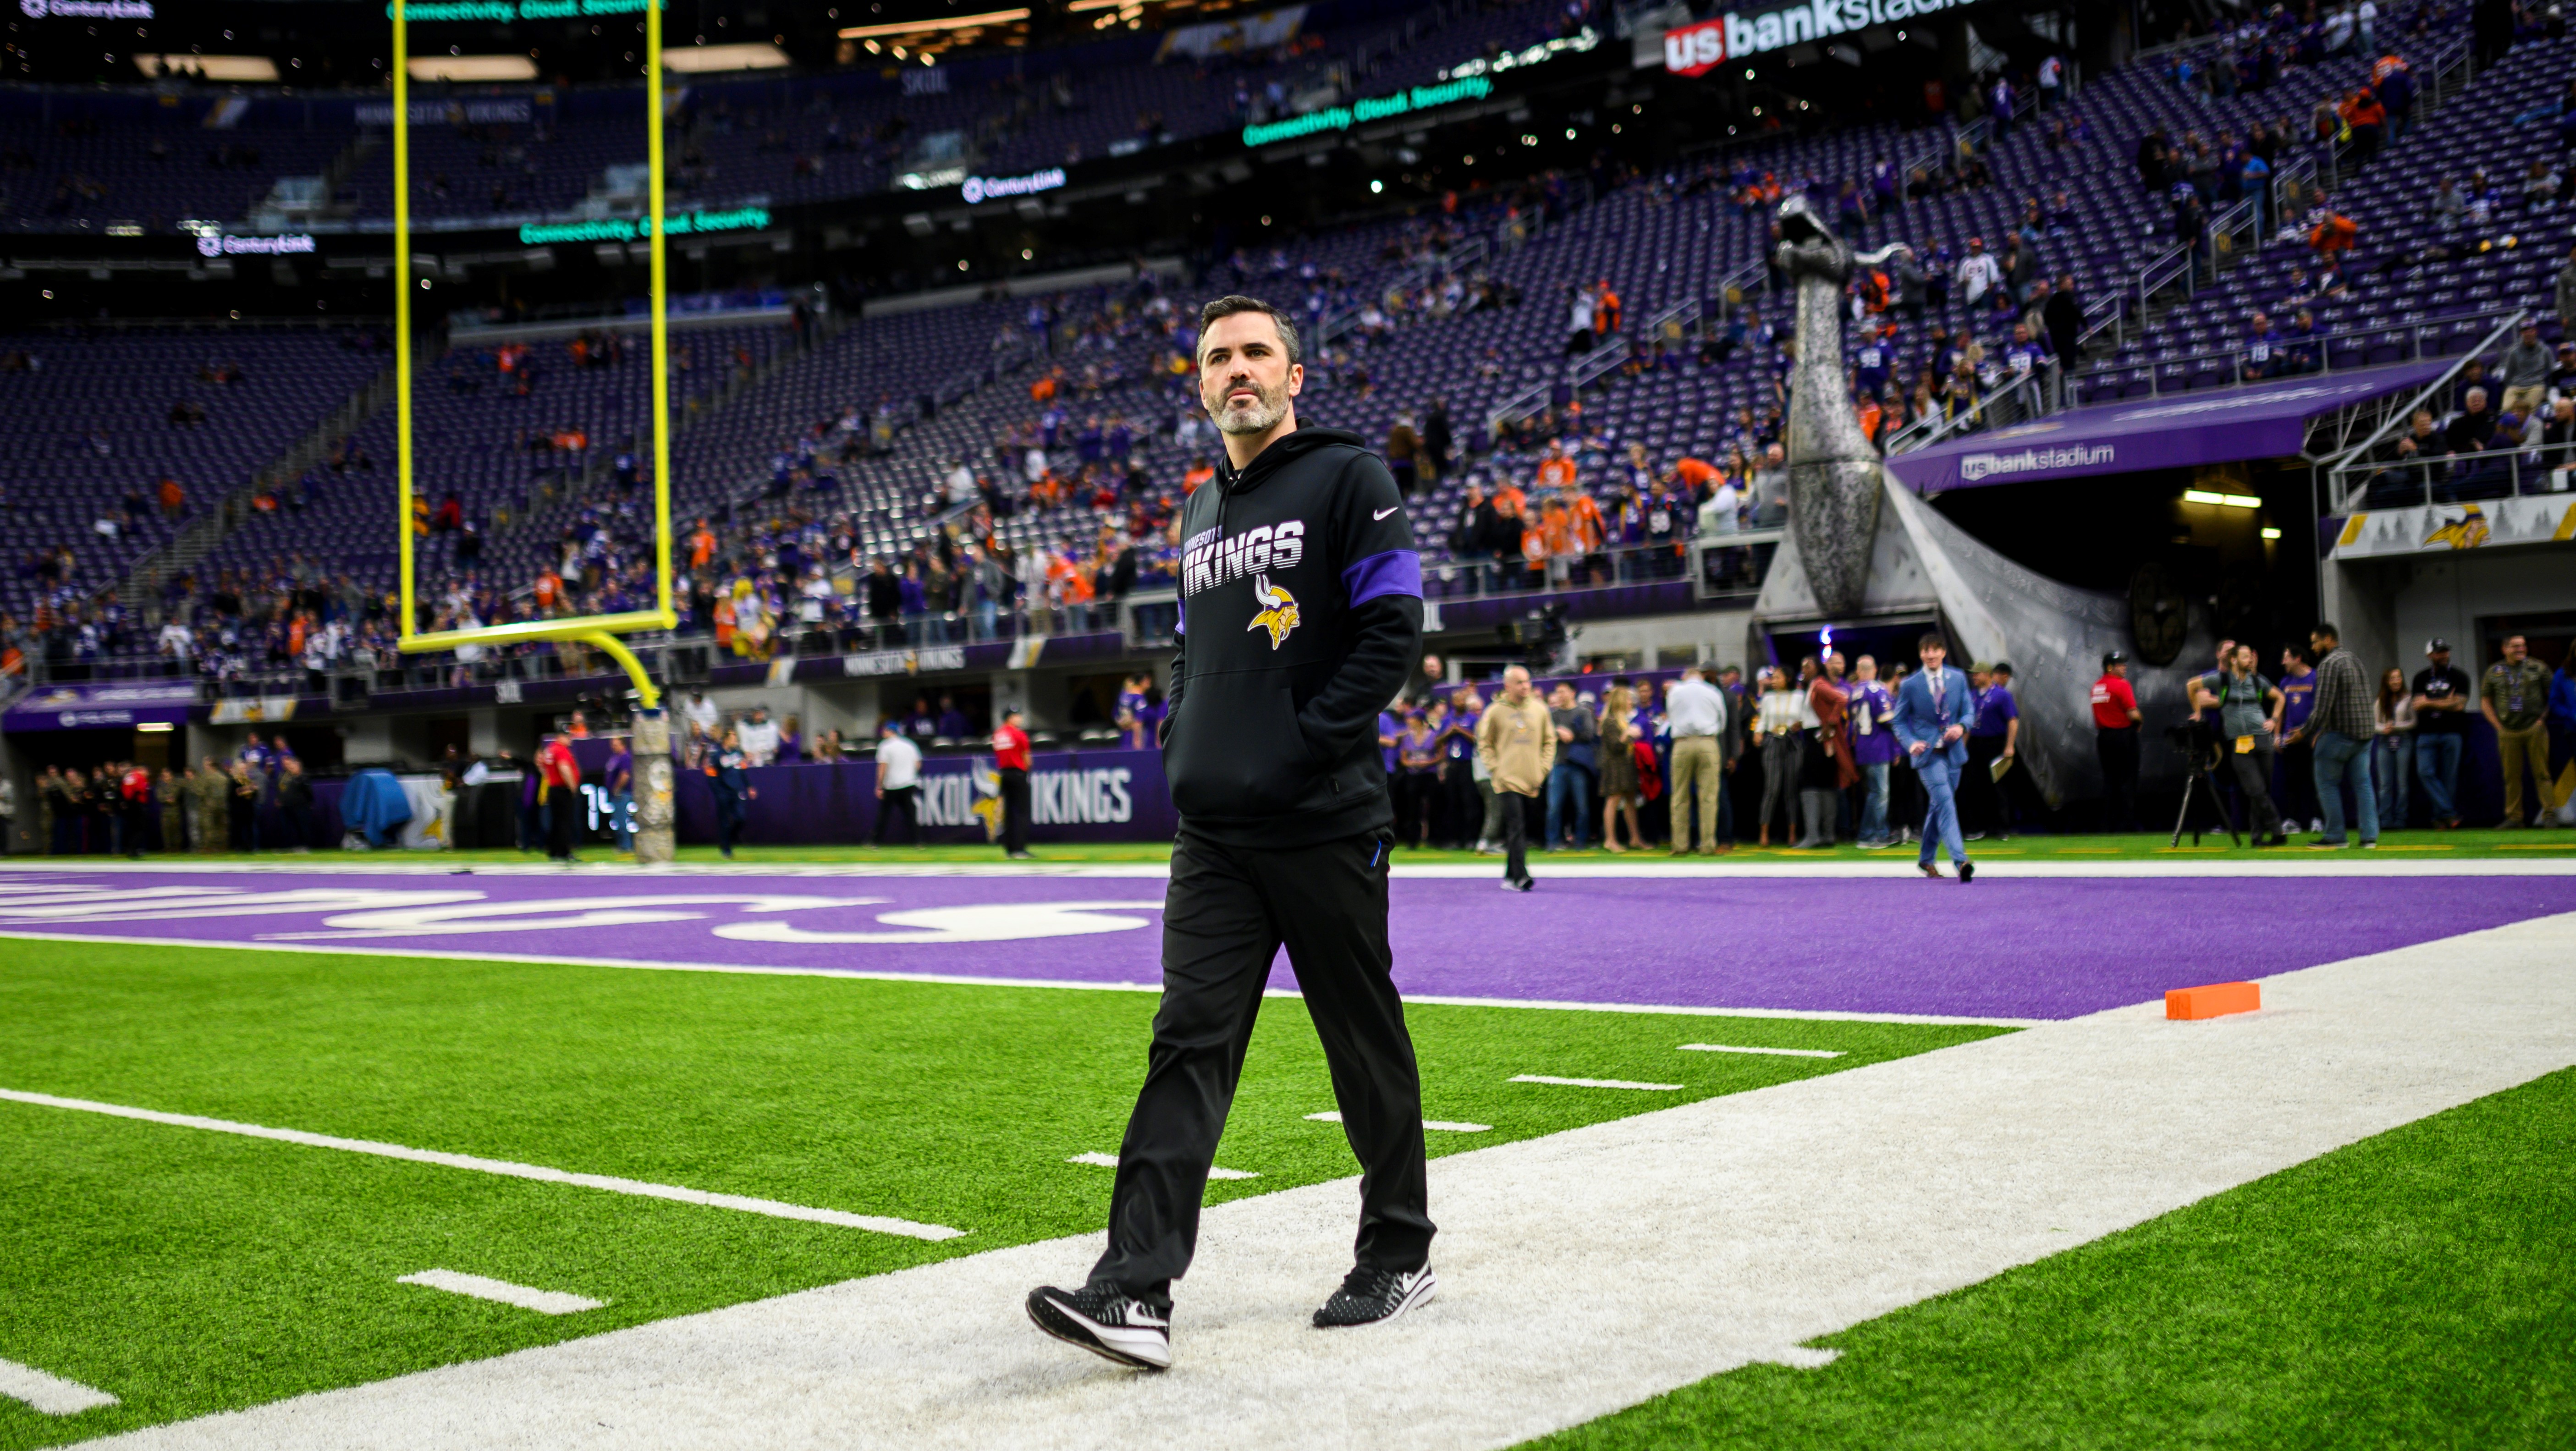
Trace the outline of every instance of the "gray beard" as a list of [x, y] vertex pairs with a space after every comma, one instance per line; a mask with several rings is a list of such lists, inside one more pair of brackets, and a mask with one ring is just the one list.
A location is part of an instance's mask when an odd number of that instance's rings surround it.
[[1221, 432], [1238, 435], [1251, 435], [1265, 432], [1274, 426], [1285, 416], [1285, 402], [1265, 390], [1258, 405], [1242, 411], [1223, 406], [1211, 415], [1216, 426]]

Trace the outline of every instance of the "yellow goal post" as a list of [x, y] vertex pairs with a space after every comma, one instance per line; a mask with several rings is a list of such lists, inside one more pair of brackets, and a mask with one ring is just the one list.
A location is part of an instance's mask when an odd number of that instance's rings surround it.
[[391, 114], [396, 292], [397, 472], [397, 533], [399, 544], [399, 649], [408, 654], [534, 640], [573, 640], [602, 650], [626, 671], [645, 710], [658, 709], [660, 693], [619, 632], [675, 629], [668, 380], [667, 264], [662, 27], [662, 0], [643, 0], [649, 181], [650, 286], [649, 309], [656, 605], [653, 609], [437, 631], [418, 629], [414, 518], [415, 507], [413, 294], [418, 288], [411, 274], [408, 23], [405, 0], [390, 0], [393, 41]]

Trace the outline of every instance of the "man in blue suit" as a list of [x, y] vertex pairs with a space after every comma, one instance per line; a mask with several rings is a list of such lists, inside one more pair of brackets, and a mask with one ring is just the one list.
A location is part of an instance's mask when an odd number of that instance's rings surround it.
[[1944, 876], [1937, 865], [1936, 842], [1946, 844], [1962, 883], [1973, 879], [1974, 867], [1967, 857], [1959, 823], [1956, 794], [1968, 754], [1965, 738], [1979, 708], [1965, 674], [1946, 666], [1946, 644], [1939, 633], [1926, 633], [1918, 643], [1922, 669], [1901, 683], [1890, 727], [1918, 776], [1927, 798], [1919, 868], [1928, 878]]

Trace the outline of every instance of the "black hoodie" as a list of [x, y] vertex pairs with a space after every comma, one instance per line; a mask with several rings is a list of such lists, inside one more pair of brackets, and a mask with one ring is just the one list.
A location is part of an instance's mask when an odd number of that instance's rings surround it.
[[1421, 572], [1402, 498], [1386, 465], [1351, 432], [1305, 425], [1270, 444], [1239, 474], [1228, 463], [1184, 505], [1181, 528], [1182, 651], [1172, 661], [1163, 747], [1167, 780], [1184, 829], [1226, 845], [1291, 848], [1387, 828], [1393, 820], [1377, 733], [1378, 715], [1402, 688], [1419, 655], [1422, 617]]

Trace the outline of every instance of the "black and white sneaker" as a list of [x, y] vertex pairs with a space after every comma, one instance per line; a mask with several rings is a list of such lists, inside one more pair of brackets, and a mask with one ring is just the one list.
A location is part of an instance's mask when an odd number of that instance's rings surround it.
[[1153, 1370], [1167, 1369], [1171, 1363], [1168, 1316], [1109, 1286], [1086, 1286], [1074, 1292], [1045, 1286], [1031, 1292], [1024, 1303], [1031, 1319], [1042, 1331], [1122, 1365]]
[[1428, 1265], [1414, 1271], [1398, 1273], [1362, 1268], [1353, 1269], [1327, 1303], [1314, 1314], [1313, 1323], [1317, 1328], [1336, 1328], [1369, 1325], [1389, 1321], [1434, 1297], [1437, 1281]]

